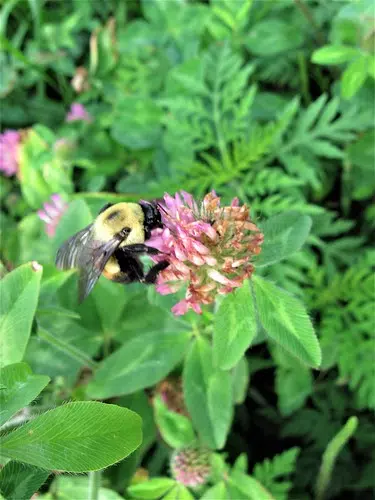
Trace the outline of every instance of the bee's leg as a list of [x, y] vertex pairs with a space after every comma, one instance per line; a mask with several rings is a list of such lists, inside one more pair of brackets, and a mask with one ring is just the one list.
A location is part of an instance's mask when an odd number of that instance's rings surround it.
[[144, 244], [130, 244], [123, 247], [122, 248], [124, 252], [128, 252], [132, 254], [139, 254], [143, 253], [144, 254], [155, 255], [161, 253], [158, 249], [151, 247], [148, 246]]
[[158, 275], [161, 271], [165, 269], [169, 266], [169, 262], [165, 261], [161, 261], [150, 268], [144, 278], [144, 283], [151, 284], [155, 283]]
[[126, 283], [139, 282], [143, 282], [144, 278], [144, 272], [142, 263], [138, 259], [138, 258], [122, 251], [124, 250], [121, 248], [115, 252], [115, 256], [119, 264], [121, 272], [121, 282]]

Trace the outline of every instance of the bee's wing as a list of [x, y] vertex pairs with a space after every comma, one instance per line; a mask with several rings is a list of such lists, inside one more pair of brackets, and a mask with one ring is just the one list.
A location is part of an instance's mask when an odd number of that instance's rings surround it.
[[65, 270], [80, 267], [79, 264], [80, 256], [86, 247], [91, 236], [90, 235], [92, 231], [92, 224], [91, 224], [85, 228], [77, 233], [69, 239], [62, 244], [57, 253], [55, 263], [58, 268]]
[[62, 269], [79, 268], [79, 301], [82, 302], [89, 294], [102, 273], [106, 264], [111, 256], [118, 247], [122, 240], [116, 237], [104, 243], [94, 239], [91, 224], [76, 234], [64, 243], [60, 248], [56, 257], [56, 266]]

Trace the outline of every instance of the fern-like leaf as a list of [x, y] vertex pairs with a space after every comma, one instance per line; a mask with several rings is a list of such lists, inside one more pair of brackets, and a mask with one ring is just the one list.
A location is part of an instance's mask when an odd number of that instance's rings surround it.
[[289, 491], [292, 485], [290, 478], [291, 474], [294, 472], [296, 460], [300, 449], [296, 447], [288, 450], [270, 459], [266, 459], [261, 463], [255, 465], [253, 472], [254, 477], [271, 493], [276, 500], [287, 500]]

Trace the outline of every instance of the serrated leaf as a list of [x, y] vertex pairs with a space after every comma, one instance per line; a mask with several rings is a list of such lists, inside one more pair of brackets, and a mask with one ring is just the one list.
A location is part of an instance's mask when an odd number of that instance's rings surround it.
[[321, 360], [321, 350], [309, 317], [302, 303], [285, 291], [279, 288], [272, 283], [263, 279], [258, 276], [254, 276], [253, 280], [256, 299], [256, 303], [260, 321], [263, 327], [270, 338], [300, 360], [307, 365], [315, 368], [319, 367]]
[[264, 56], [269, 56], [297, 48], [303, 43], [304, 35], [301, 30], [291, 29], [291, 25], [286, 22], [275, 18], [268, 18], [268, 19], [260, 22], [252, 26], [246, 38], [245, 43], [246, 47], [252, 52], [257, 55]]
[[155, 420], [162, 437], [168, 445], [175, 449], [189, 446], [195, 439], [195, 434], [190, 420], [185, 415], [179, 414], [168, 409], [159, 396], [154, 398]]
[[46, 412], [12, 432], [0, 438], [0, 444], [3, 456], [32, 465], [46, 469], [53, 469], [71, 472], [83, 472], [102, 469], [121, 460], [134, 451], [142, 442], [141, 419], [136, 413], [118, 406], [90, 401], [92, 402], [76, 402], [67, 404]]
[[160, 498], [161, 496], [165, 494], [174, 487], [176, 483], [173, 479], [161, 477], [155, 477], [147, 481], [137, 484], [129, 486], [127, 490], [131, 497], [143, 500], [152, 500]]
[[368, 60], [366, 56], [362, 55], [348, 65], [342, 76], [341, 85], [341, 91], [343, 99], [350, 99], [356, 94], [363, 84], [367, 76], [368, 68]]
[[257, 267], [264, 267], [287, 258], [300, 249], [306, 240], [310, 231], [312, 223], [311, 218], [307, 215], [303, 215], [296, 212], [285, 212], [287, 213], [278, 214], [270, 218], [260, 226], [264, 236], [264, 241], [261, 253], [257, 259], [256, 264]]
[[0, 370], [0, 427], [17, 412], [33, 401], [49, 382], [49, 377], [42, 375], [34, 375], [28, 365], [24, 363], [16, 363], [5, 367]]
[[351, 60], [358, 55], [358, 49], [350, 46], [340, 45], [327, 45], [314, 51], [312, 55], [312, 62], [316, 64], [330, 65], [341, 64]]
[[314, 153], [318, 156], [329, 158], [335, 158], [342, 159], [345, 155], [343, 151], [329, 141], [323, 140], [314, 139], [311, 143], [307, 144], [307, 147]]
[[176, 365], [182, 358], [187, 348], [190, 337], [190, 332], [152, 332], [132, 338], [116, 351], [105, 359], [101, 364], [87, 388], [88, 394], [92, 397], [102, 399], [125, 394], [129, 394], [136, 391], [153, 385], [165, 377]]
[[115, 113], [112, 122], [111, 131], [111, 135], [114, 140], [132, 150], [139, 150], [154, 147], [158, 142], [161, 131], [161, 122], [162, 112], [152, 99], [144, 96], [122, 96], [121, 100], [115, 108]]
[[254, 303], [248, 280], [244, 282], [241, 288], [226, 296], [221, 303], [218, 310], [215, 315], [214, 325], [213, 348], [213, 355], [215, 365], [222, 369], [231, 369], [237, 364], [246, 350], [247, 350], [256, 334], [257, 327], [256, 323]]
[[278, 500], [288, 500], [288, 493], [293, 484], [288, 477], [294, 472], [296, 464], [297, 457], [301, 449], [294, 447], [280, 454], [276, 455], [271, 459], [266, 459], [262, 462], [255, 465], [253, 472], [253, 476]]
[[6, 275], [0, 282], [0, 367], [13, 363], [16, 363], [22, 360], [30, 334], [33, 319], [36, 309], [38, 298], [42, 273], [42, 269], [35, 270], [32, 262], [21, 266]]
[[214, 449], [223, 447], [225, 443], [226, 438], [232, 418], [233, 406], [233, 399], [230, 373], [214, 368], [212, 362], [212, 351], [208, 342], [202, 338], [198, 338], [191, 348], [185, 362], [183, 376], [183, 383], [185, 399], [186, 404], [196, 430], [205, 444]]
[[12, 500], [29, 499], [43, 484], [47, 479], [50, 473], [44, 470], [21, 463], [10, 461], [0, 470], [0, 493], [8, 500]]

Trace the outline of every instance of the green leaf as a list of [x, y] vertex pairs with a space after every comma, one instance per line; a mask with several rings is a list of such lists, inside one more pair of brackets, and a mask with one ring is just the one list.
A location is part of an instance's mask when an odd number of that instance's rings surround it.
[[203, 495], [200, 500], [229, 500], [230, 498], [227, 491], [224, 481], [221, 481], [207, 490]]
[[159, 396], [158, 396], [153, 399], [155, 414], [155, 420], [161, 435], [165, 442], [174, 449], [189, 446], [195, 439], [195, 434], [190, 420], [186, 416], [172, 411], [168, 409]]
[[353, 47], [342, 45], [327, 45], [314, 51], [312, 55], [312, 62], [316, 64], [331, 65], [341, 64], [351, 60], [358, 55], [358, 49]]
[[167, 493], [163, 498], [163, 500], [194, 500], [195, 497], [194, 497], [184, 485], [180, 484], [176, 484], [174, 488]]
[[369, 54], [368, 57], [368, 73], [374, 80], [375, 78], [375, 58], [373, 54]]
[[116, 107], [116, 110], [112, 121], [111, 136], [122, 145], [132, 150], [136, 150], [150, 148], [154, 146], [158, 143], [161, 131], [161, 123], [162, 112], [151, 98], [130, 96], [128, 97], [122, 97], [122, 99]]
[[298, 48], [302, 43], [304, 39], [303, 31], [298, 29], [293, 29], [290, 24], [284, 21], [277, 19], [269, 18], [256, 24], [250, 30], [245, 42], [246, 47], [253, 53], [260, 56], [268, 56], [277, 54]]
[[157, 499], [168, 492], [176, 483], [173, 479], [161, 477], [156, 477], [147, 481], [137, 484], [129, 486], [127, 490], [130, 495], [135, 498], [143, 500], [150, 500]]
[[[89, 479], [86, 475], [85, 477], [58, 475], [49, 488], [49, 492], [54, 491], [51, 500], [62, 500], [75, 499], [79, 500], [89, 498]], [[112, 489], [100, 487], [98, 493], [98, 500], [123, 500], [123, 497], [121, 496]], [[42, 497], [44, 500], [44, 495]]]
[[264, 242], [262, 246], [262, 250], [256, 262], [256, 267], [264, 267], [289, 257], [300, 249], [306, 240], [311, 228], [312, 222], [309, 216], [300, 214], [292, 211], [273, 216], [261, 225], [261, 229], [264, 235]]
[[220, 448], [224, 446], [232, 418], [233, 410], [233, 399], [231, 377], [229, 372], [215, 369], [212, 362], [212, 351], [208, 342], [202, 338], [198, 338], [191, 348], [185, 362], [183, 376], [183, 385], [186, 404], [196, 430], [206, 445], [212, 448]]
[[234, 498], [242, 498], [252, 500], [275, 500], [271, 493], [265, 489], [261, 483], [251, 476], [242, 473], [236, 470], [233, 470], [229, 479], [229, 484], [235, 487], [236, 490], [242, 495]]
[[237, 364], [245, 352], [249, 347], [256, 334], [257, 327], [256, 323], [254, 303], [248, 280], [245, 282], [242, 287], [233, 293], [229, 294], [223, 299], [215, 316], [214, 324], [213, 347], [213, 355], [215, 365], [222, 369], [231, 369]]
[[297, 457], [301, 449], [294, 447], [280, 454], [276, 455], [271, 459], [266, 458], [263, 462], [256, 464], [253, 471], [253, 476], [278, 500], [288, 500], [289, 496], [288, 493], [293, 484], [289, 477], [295, 470]]
[[182, 358], [188, 345], [190, 337], [190, 332], [152, 332], [132, 338], [116, 351], [105, 359], [101, 364], [93, 379], [87, 387], [88, 394], [92, 397], [103, 399], [123, 394], [128, 394], [155, 384], [165, 377], [176, 365]]
[[295, 366], [283, 367], [278, 367], [276, 373], [276, 390], [278, 397], [278, 407], [282, 416], [287, 417], [303, 406], [306, 400], [312, 392], [313, 386], [313, 380], [311, 372], [308, 368], [295, 362]]
[[257, 308], [260, 322], [269, 336], [278, 344], [307, 365], [315, 368], [319, 367], [321, 360], [321, 350], [309, 317], [302, 303], [298, 300], [273, 284], [257, 276], [253, 276], [253, 280], [255, 292]]
[[9, 365], [0, 370], [0, 385], [2, 388], [0, 391], [0, 427], [18, 411], [26, 406], [33, 401], [49, 382], [49, 377], [42, 375], [33, 375], [31, 370], [27, 364], [23, 363], [18, 363]]
[[8, 500], [12, 500], [29, 499], [43, 484], [47, 479], [50, 473], [47, 471], [21, 463], [10, 461], [0, 470], [0, 493]]
[[0, 282], [0, 366], [4, 366], [9, 364], [18, 362], [22, 360], [30, 334], [33, 319], [36, 309], [38, 298], [42, 273], [42, 269], [37, 269], [33, 263], [29, 263], [21, 266], [5, 276]]
[[247, 360], [245, 356], [243, 356], [234, 368], [232, 373], [233, 395], [233, 399], [235, 404], [241, 404], [245, 401], [249, 384], [250, 375], [249, 372], [249, 368]]
[[43, 414], [7, 435], [0, 437], [0, 443], [3, 456], [20, 461], [46, 469], [53, 469], [71, 472], [83, 472], [102, 469], [123, 459], [135, 450], [141, 443], [142, 437], [140, 417], [132, 411], [113, 405], [96, 402], [76, 402], [66, 404]]
[[349, 99], [353, 97], [358, 91], [362, 86], [367, 77], [368, 69], [368, 60], [366, 55], [362, 55], [352, 62], [351, 62], [342, 75], [341, 88], [342, 97], [345, 99]]
[[317, 155], [328, 158], [337, 158], [339, 159], [344, 157], [344, 152], [336, 146], [328, 141], [324, 140], [314, 139], [315, 140], [306, 145], [311, 151]]

